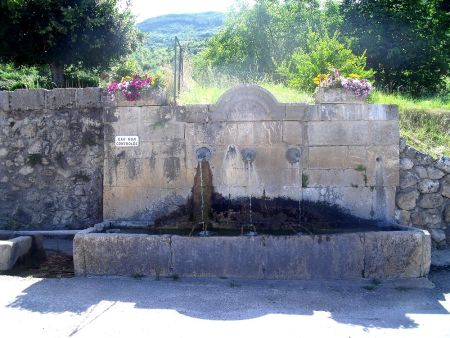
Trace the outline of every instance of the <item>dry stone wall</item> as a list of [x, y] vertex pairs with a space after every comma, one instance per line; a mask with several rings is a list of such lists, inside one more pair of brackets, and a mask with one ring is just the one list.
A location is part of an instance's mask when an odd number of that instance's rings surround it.
[[38, 229], [83, 228], [102, 220], [103, 135], [101, 90], [97, 87], [83, 89], [19, 90], [11, 92], [0, 92], [0, 229]]
[[400, 180], [396, 198], [396, 218], [399, 223], [403, 225], [408, 225], [428, 230], [430, 233], [435, 246], [443, 246], [450, 243], [450, 158], [446, 157], [442, 157], [436, 160], [430, 156], [419, 151], [407, 145], [403, 139], [400, 142]]

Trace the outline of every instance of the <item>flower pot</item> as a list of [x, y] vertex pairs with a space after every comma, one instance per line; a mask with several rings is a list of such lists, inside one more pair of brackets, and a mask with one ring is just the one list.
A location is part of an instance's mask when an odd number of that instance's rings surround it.
[[322, 103], [342, 103], [363, 104], [367, 104], [367, 95], [358, 97], [350, 90], [343, 88], [335, 88], [321, 87], [317, 87], [317, 88], [314, 94], [314, 99], [317, 104]]

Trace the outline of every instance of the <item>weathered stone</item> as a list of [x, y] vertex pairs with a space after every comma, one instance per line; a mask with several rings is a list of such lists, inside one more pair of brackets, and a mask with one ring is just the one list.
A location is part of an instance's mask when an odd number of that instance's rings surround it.
[[10, 240], [0, 241], [0, 271], [6, 271], [12, 269], [18, 259], [22, 257], [28, 253], [31, 248], [32, 244], [32, 237], [28, 236], [21, 236]]
[[299, 145], [303, 144], [303, 126], [304, 125], [299, 122], [293, 121], [284, 121], [283, 124], [283, 142], [285, 142], [292, 145]]
[[372, 121], [369, 125], [369, 138], [368, 143], [375, 145], [394, 145], [398, 146], [399, 142], [399, 137], [400, 137], [398, 120], [392, 120], [388, 121]]
[[2, 111], [7, 112], [5, 111], [9, 111], [9, 92], [7, 91], [0, 91], [0, 112]]
[[440, 243], [445, 241], [446, 240], [446, 236], [444, 230], [438, 229], [431, 229], [430, 231], [431, 237], [435, 242]]
[[434, 161], [434, 159], [429, 155], [416, 150], [416, 154], [415, 159], [416, 159], [416, 163], [420, 165], [431, 165]]
[[403, 153], [404, 149], [405, 151], [406, 145], [406, 140], [404, 138], [400, 138], [399, 144], [400, 148], [398, 149], [400, 149], [400, 153]]
[[373, 104], [369, 104], [371, 105], [368, 105], [368, 119], [371, 120], [398, 120], [398, 106], [394, 105]]
[[[308, 164], [310, 168], [321, 168], [325, 169], [340, 168], [347, 168], [349, 164], [347, 159], [348, 157], [348, 147], [329, 146], [327, 147], [309, 147], [308, 156]], [[361, 161], [361, 165], [365, 164]]]
[[428, 176], [430, 179], [434, 179], [438, 180], [442, 178], [445, 174], [440, 170], [434, 167], [428, 167], [427, 170]]
[[314, 98], [316, 103], [354, 103], [363, 104], [367, 103], [367, 97], [359, 97], [355, 95], [352, 91], [342, 88], [335, 88], [317, 87], [317, 88], [314, 94]]
[[416, 186], [418, 182], [418, 178], [415, 173], [414, 173], [410, 171], [405, 171], [407, 172], [401, 172], [400, 175], [400, 187], [401, 189], [405, 189], [410, 187], [414, 187]]
[[76, 89], [76, 106], [82, 108], [97, 108], [101, 106], [101, 89], [99, 88], [80, 88]]
[[444, 219], [446, 223], [450, 223], [450, 204], [446, 207], [445, 212], [445, 216], [444, 216], [445, 218]]
[[428, 194], [422, 195], [419, 201], [419, 206], [423, 208], [436, 208], [440, 207], [443, 203], [443, 198], [440, 193], [435, 193], [433, 194]]
[[428, 178], [428, 172], [426, 168], [422, 166], [416, 166], [414, 169], [417, 174], [419, 178], [424, 179], [424, 178]]
[[395, 211], [394, 217], [397, 222], [402, 225], [408, 225], [410, 221], [411, 217], [411, 215], [409, 211], [397, 209]]
[[367, 147], [367, 168], [366, 172], [367, 176], [367, 186], [399, 186], [399, 154], [398, 145], [394, 145], [386, 146], [378, 145], [376, 146], [371, 146]]
[[365, 234], [365, 262], [363, 274], [365, 278], [381, 278], [387, 276], [396, 276], [396, 278], [410, 278], [426, 276], [429, 271], [431, 261], [430, 240], [429, 235], [423, 232], [416, 231], [414, 232], [400, 232], [390, 233], [380, 232], [382, 233], [370, 232]]
[[0, 158], [6, 157], [8, 154], [8, 149], [6, 148], [0, 148]]
[[19, 175], [20, 174], [25, 176], [30, 174], [34, 172], [34, 171], [33, 167], [27, 165], [27, 166], [22, 167], [19, 171]]
[[42, 110], [45, 106], [45, 91], [40, 89], [33, 90], [23, 89], [17, 89], [17, 90], [10, 92], [10, 107], [12, 111], [35, 110]]
[[440, 169], [447, 173], [450, 173], [450, 157], [445, 156], [441, 156], [436, 163], [436, 166]]
[[168, 276], [172, 273], [170, 270], [170, 236], [133, 236], [110, 234], [99, 234], [91, 233], [89, 234], [77, 234], [74, 239], [74, 267], [76, 275], [121, 275], [130, 276], [135, 275]]
[[403, 170], [408, 170], [412, 169], [414, 165], [413, 161], [407, 158], [401, 158], [400, 161], [400, 169]]
[[413, 225], [418, 225], [422, 226], [429, 225], [429, 226], [438, 224], [442, 222], [442, 214], [440, 210], [438, 209], [431, 209], [427, 210], [419, 211], [411, 213], [411, 220]]
[[411, 210], [415, 208], [416, 206], [417, 200], [419, 196], [419, 192], [416, 189], [408, 191], [402, 192], [397, 193], [396, 200], [397, 205], [400, 209], [407, 210]]
[[368, 121], [316, 121], [308, 123], [308, 137], [309, 145], [331, 145], [335, 146], [342, 145], [361, 145], [366, 144], [366, 142], [368, 131]]
[[76, 89], [60, 88], [56, 88], [46, 92], [46, 105], [47, 109], [53, 109], [70, 108], [75, 107], [76, 104], [75, 100], [76, 96]]
[[450, 198], [450, 182], [444, 182], [443, 184], [442, 191], [442, 195], [447, 198]]
[[424, 179], [418, 183], [418, 189], [421, 193], [425, 194], [434, 193], [438, 191], [440, 186], [439, 181], [436, 181], [428, 179]]

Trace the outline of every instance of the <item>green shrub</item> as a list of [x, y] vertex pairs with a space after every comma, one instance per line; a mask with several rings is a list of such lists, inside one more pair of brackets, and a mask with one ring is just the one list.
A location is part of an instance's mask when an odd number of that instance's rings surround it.
[[278, 68], [278, 71], [285, 76], [290, 86], [297, 89], [312, 92], [315, 88], [313, 78], [320, 74], [325, 74], [329, 72], [331, 67], [337, 67], [340, 71], [341, 75], [346, 76], [352, 73], [356, 73], [365, 79], [372, 79], [374, 72], [371, 70], [366, 70], [366, 58], [365, 53], [359, 56], [355, 55], [352, 51], [339, 41], [337, 33], [331, 36], [326, 33], [320, 33], [309, 31], [306, 45], [296, 50], [287, 61], [282, 62]]

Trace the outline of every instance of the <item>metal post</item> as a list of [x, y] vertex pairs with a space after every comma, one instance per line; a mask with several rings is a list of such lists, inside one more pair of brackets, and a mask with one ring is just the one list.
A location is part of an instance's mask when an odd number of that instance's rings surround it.
[[177, 39], [178, 41], [177, 37], [175, 37], [174, 42], [174, 80], [173, 87], [174, 103], [176, 103], [176, 98], [177, 92], [176, 94], [177, 88]]

